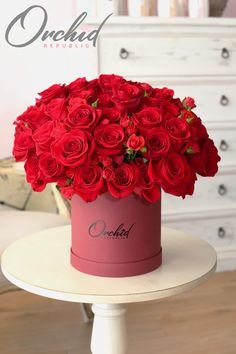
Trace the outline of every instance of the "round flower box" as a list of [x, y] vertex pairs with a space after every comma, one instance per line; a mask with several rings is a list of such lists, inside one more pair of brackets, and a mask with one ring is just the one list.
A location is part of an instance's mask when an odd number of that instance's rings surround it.
[[161, 204], [160, 199], [155, 204], [150, 204], [133, 195], [119, 200], [113, 197], [109, 193], [105, 193], [97, 198], [93, 203], [86, 203], [77, 195], [72, 196], [72, 236], [71, 263], [74, 267], [83, 272], [95, 275], [115, 277], [132, 276], [149, 272], [155, 269], [161, 265], [162, 258], [161, 243]]

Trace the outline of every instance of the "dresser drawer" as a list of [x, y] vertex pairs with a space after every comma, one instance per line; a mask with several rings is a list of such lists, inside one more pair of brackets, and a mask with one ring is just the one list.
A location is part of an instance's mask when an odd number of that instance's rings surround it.
[[236, 214], [235, 217], [226, 217], [218, 218], [220, 217], [214, 218], [214, 217], [207, 219], [195, 219], [183, 221], [164, 222], [163, 226], [169, 227], [187, 232], [191, 234], [199, 237], [205, 240], [215, 247], [218, 248], [229, 245], [236, 245]]
[[184, 199], [163, 192], [162, 197], [162, 209], [163, 213], [174, 214], [178, 211], [186, 211], [206, 209], [214, 208], [217, 204], [221, 207], [232, 205], [236, 205], [236, 174], [219, 174], [213, 178], [211, 177], [198, 177], [198, 181], [196, 181], [195, 187], [195, 191], [193, 196], [188, 196]]
[[[189, 96], [194, 98], [197, 106], [194, 111], [199, 116], [202, 118], [203, 122], [235, 122], [236, 102], [236, 83], [233, 79], [226, 82], [225, 80], [220, 81], [220, 80], [210, 82], [200, 78], [196, 78], [195, 80], [186, 80], [182, 79], [178, 80], [168, 79], [147, 79], [145, 77], [143, 81], [149, 82], [154, 87], [168, 87], [174, 89], [175, 97], [179, 97], [182, 99]], [[143, 80], [139, 76], [136, 80]]]
[[103, 73], [114, 73], [126, 76], [141, 76], [156, 75], [160, 76], [181, 75], [230, 75], [236, 72], [236, 39], [222, 36], [203, 34], [200, 36], [188, 35], [184, 34], [180, 35], [165, 34], [162, 36], [152, 33], [144, 33], [140, 32], [135, 34], [133, 33], [121, 34], [117, 33], [109, 34], [104, 34], [100, 36], [99, 71]]
[[[213, 139], [216, 146], [221, 157], [220, 165], [232, 165], [236, 163], [236, 128], [227, 129], [223, 128], [219, 130], [214, 130], [208, 129], [209, 136]], [[236, 177], [235, 179], [235, 187], [236, 185]]]

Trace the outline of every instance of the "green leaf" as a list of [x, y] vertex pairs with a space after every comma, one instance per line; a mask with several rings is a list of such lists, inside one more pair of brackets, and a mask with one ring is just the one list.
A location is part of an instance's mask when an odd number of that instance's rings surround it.
[[191, 124], [190, 123], [192, 122], [193, 118], [188, 118], [186, 119], [187, 123]]
[[98, 104], [98, 99], [92, 103], [91, 106], [95, 108], [97, 108]]
[[69, 178], [68, 177], [66, 184], [66, 186], [68, 186], [72, 184], [73, 183], [73, 179]]
[[194, 152], [192, 148], [187, 148], [186, 153], [189, 154], [194, 154]]
[[146, 90], [144, 92], [144, 97], [149, 97], [149, 96]]
[[144, 147], [139, 150], [143, 153], [147, 152], [147, 148], [145, 147]]
[[129, 148], [126, 150], [127, 154], [131, 155], [133, 152], [134, 151], [130, 148]]
[[146, 164], [148, 161], [148, 159], [144, 158], [143, 159], [144, 163]]

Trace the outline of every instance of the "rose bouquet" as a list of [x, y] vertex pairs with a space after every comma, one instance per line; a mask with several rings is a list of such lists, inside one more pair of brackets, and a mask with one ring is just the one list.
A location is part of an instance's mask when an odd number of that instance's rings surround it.
[[88, 81], [82, 77], [67, 85], [54, 85], [40, 93], [40, 98], [14, 121], [16, 126], [13, 153], [16, 161], [24, 161], [27, 180], [35, 191], [42, 191], [48, 183], [55, 182], [65, 198], [71, 198], [74, 193], [87, 202], [93, 201], [100, 195], [108, 191], [115, 198], [127, 197], [132, 193], [153, 204], [160, 198], [160, 189], [174, 195], [184, 197], [193, 193], [197, 174], [204, 176], [214, 176], [217, 171], [217, 164], [220, 159], [215, 146], [201, 120], [192, 110], [196, 107], [193, 98], [187, 97], [182, 100], [174, 97], [174, 91], [167, 88], [153, 88], [149, 84], [129, 81], [118, 75], [100, 75], [98, 79]]

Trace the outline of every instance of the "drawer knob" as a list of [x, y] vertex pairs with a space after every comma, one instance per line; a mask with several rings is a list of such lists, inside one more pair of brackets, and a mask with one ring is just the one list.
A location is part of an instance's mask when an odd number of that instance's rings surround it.
[[129, 53], [125, 48], [121, 48], [120, 53], [120, 58], [123, 59], [127, 59], [129, 57]]
[[224, 238], [226, 234], [226, 232], [224, 228], [223, 227], [219, 227], [218, 230], [218, 237], [220, 238]]
[[227, 151], [229, 147], [228, 143], [224, 140], [221, 140], [220, 145], [220, 150], [223, 151]]
[[220, 100], [220, 104], [223, 106], [227, 106], [229, 104], [229, 100], [227, 96], [223, 95], [222, 95]]
[[229, 50], [228, 49], [224, 47], [225, 48], [222, 48], [221, 54], [222, 58], [227, 59], [229, 58], [230, 54]]
[[223, 196], [224, 195], [227, 193], [227, 189], [225, 185], [221, 184], [220, 186], [219, 184], [218, 191], [219, 195]]

